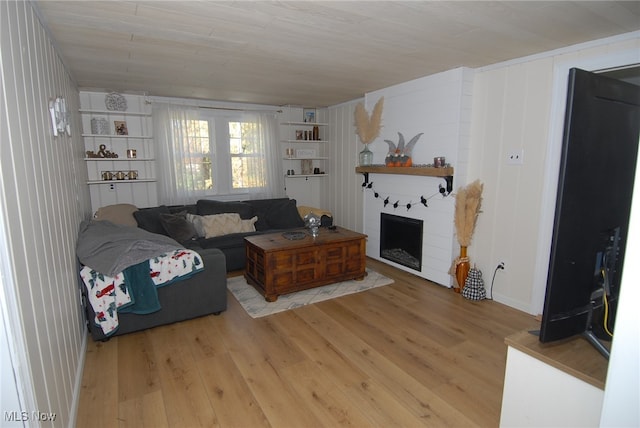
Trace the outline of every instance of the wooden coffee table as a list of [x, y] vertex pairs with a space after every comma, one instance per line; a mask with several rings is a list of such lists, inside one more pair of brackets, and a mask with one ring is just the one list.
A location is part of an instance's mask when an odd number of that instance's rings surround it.
[[297, 229], [290, 231], [304, 234], [303, 239], [289, 239], [282, 233], [275, 233], [245, 237], [246, 259], [245, 279], [271, 302], [276, 301], [279, 295], [351, 279], [362, 280], [366, 274], [366, 235], [338, 227], [332, 230], [322, 227], [317, 237], [313, 238], [308, 229]]

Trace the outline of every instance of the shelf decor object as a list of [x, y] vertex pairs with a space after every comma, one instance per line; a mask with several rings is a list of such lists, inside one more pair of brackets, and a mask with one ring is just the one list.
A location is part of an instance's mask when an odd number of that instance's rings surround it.
[[127, 111], [127, 102], [124, 96], [120, 94], [115, 92], [110, 92], [105, 97], [105, 105], [107, 110], [112, 111]]
[[369, 150], [368, 145], [375, 140], [378, 136], [382, 127], [382, 114], [384, 102], [384, 97], [382, 97], [376, 102], [370, 117], [362, 103], [358, 103], [355, 108], [354, 112], [356, 128], [356, 132], [362, 144], [364, 144], [364, 148], [359, 154], [359, 166], [368, 166], [372, 165], [373, 159], [373, 153]]
[[413, 162], [411, 156], [413, 148], [422, 134], [424, 133], [420, 133], [415, 136], [405, 145], [404, 135], [398, 131], [399, 138], [397, 147], [395, 143], [389, 140], [383, 140], [389, 145], [389, 151], [385, 158], [385, 165], [389, 167], [411, 167]]
[[70, 117], [66, 105], [66, 100], [62, 97], [58, 97], [49, 101], [49, 108], [52, 125], [53, 136], [65, 133], [69, 136], [71, 136]]
[[483, 184], [478, 180], [475, 181], [459, 189], [455, 196], [455, 206], [454, 223], [456, 230], [457, 239], [460, 246], [460, 255], [454, 261], [452, 267], [451, 272], [455, 274], [456, 282], [454, 289], [455, 293], [460, 293], [464, 287], [470, 268], [470, 262], [467, 253], [467, 249], [471, 242], [481, 205], [483, 188]]
[[91, 133], [98, 135], [106, 135], [110, 134], [109, 123], [105, 117], [97, 117], [91, 119]]
[[128, 135], [128, 133], [129, 135], [126, 121], [124, 121], [116, 120], [115, 122], [114, 120], [114, 125], [115, 135], [121, 135], [119, 136]]
[[311, 159], [316, 157], [317, 156], [316, 151], [315, 149], [296, 149], [295, 152], [295, 157], [299, 159]]
[[303, 121], [306, 123], [315, 123], [316, 121], [316, 113], [315, 109], [308, 108], [304, 108], [306, 109], [303, 109]]

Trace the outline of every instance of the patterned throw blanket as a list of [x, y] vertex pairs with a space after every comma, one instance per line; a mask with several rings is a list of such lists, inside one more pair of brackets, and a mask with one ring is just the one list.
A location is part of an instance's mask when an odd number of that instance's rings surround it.
[[82, 265], [81, 276], [88, 290], [89, 301], [96, 315], [95, 322], [107, 336], [114, 333], [118, 326], [118, 312], [130, 312], [140, 314], [148, 314], [160, 309], [156, 288], [187, 277], [203, 269], [203, 262], [199, 254], [194, 251], [185, 249], [174, 240], [166, 236], [152, 233], [136, 227], [119, 225], [106, 221], [86, 221], [81, 224], [76, 249], [77, 256]]
[[186, 278], [200, 271], [204, 268], [202, 259], [197, 252], [185, 249], [177, 249], [129, 267], [111, 277], [101, 273], [88, 266], [83, 266], [80, 273], [87, 290], [88, 299], [95, 313], [94, 323], [100, 327], [106, 336], [112, 335], [119, 327], [118, 312], [127, 313], [146, 314], [154, 312], [160, 309], [157, 293], [157, 288]]

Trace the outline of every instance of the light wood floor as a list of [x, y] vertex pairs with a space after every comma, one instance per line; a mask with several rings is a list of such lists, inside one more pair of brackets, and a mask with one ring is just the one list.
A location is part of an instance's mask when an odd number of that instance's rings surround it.
[[499, 422], [506, 353], [504, 337], [520, 330], [539, 327], [533, 317], [492, 301], [471, 302], [450, 290], [373, 260], [368, 260], [368, 266], [394, 279], [394, 284], [258, 319], [251, 319], [230, 293], [228, 310], [219, 316], [210, 316], [114, 338], [104, 343], [89, 341], [86, 358], [77, 421], [78, 427], [294, 427], [339, 426], [365, 427], [466, 426], [497, 427]]

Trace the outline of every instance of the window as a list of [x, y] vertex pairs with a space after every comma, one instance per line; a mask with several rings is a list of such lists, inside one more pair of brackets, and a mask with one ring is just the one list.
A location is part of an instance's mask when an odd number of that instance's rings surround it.
[[214, 185], [212, 171], [212, 149], [209, 129], [210, 123], [206, 120], [186, 120], [186, 132], [180, 132], [178, 127], [174, 127], [175, 133], [174, 138], [180, 142], [179, 147], [183, 148], [183, 153], [175, 159], [183, 164], [178, 170], [187, 172], [177, 176], [178, 183], [178, 187], [192, 189], [198, 191], [203, 191], [212, 190]]
[[249, 198], [267, 198], [282, 194], [283, 185], [278, 155], [276, 114], [268, 113], [216, 111], [185, 106], [158, 103], [154, 108], [154, 133], [158, 142], [156, 155], [158, 160], [158, 195], [163, 204], [189, 203], [199, 198], [216, 195], [230, 195], [247, 194]]
[[262, 187], [265, 180], [265, 158], [259, 136], [260, 131], [259, 124], [251, 122], [242, 122], [228, 121], [229, 137], [229, 146], [231, 161], [231, 181], [233, 190], [246, 189]]
[[[180, 133], [184, 136], [181, 145], [184, 149], [184, 153], [179, 158], [183, 164], [181, 170], [186, 172], [177, 177], [177, 181], [186, 180], [186, 188], [202, 191], [206, 194], [231, 193], [262, 187], [265, 180], [265, 159], [260, 138], [260, 127], [258, 123], [252, 122], [245, 122], [225, 117], [210, 117], [203, 119], [185, 121], [187, 128], [186, 133], [176, 132], [176, 138]], [[216, 129], [222, 130], [216, 134]]]

